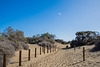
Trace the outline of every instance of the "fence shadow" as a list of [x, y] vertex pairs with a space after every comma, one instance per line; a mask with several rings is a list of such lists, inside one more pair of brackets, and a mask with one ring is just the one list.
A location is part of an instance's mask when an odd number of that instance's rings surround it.
[[[13, 61], [9, 63], [12, 64], [18, 63], [20, 62]], [[23, 60], [25, 61], [21, 61], [21, 62], [25, 62], [29, 60]]]
[[68, 66], [79, 64], [83, 62], [84, 61], [80, 61], [69, 65]]
[[14, 62], [10, 62], [10, 64], [13, 64], [18, 63], [20, 62], [12, 61]]

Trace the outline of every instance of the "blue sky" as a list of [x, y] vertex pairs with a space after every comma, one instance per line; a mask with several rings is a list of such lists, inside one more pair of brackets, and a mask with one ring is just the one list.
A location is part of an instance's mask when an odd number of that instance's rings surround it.
[[100, 32], [100, 0], [0, 0], [0, 32], [4, 32], [2, 31], [6, 29], [6, 28], [10, 26], [15, 29], [23, 30], [26, 37], [30, 36], [30, 37], [34, 35], [49, 32], [51, 34], [55, 34], [57, 38], [62, 39], [66, 41], [67, 41], [71, 40], [75, 38], [75, 33], [78, 31], [96, 31]]

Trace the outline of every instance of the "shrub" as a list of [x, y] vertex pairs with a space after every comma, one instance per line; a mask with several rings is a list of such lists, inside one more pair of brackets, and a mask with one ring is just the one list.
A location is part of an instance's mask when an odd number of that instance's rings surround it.
[[9, 27], [7, 28], [6, 29], [2, 34], [2, 37], [4, 37], [9, 40], [14, 42], [19, 41], [20, 41], [24, 42], [25, 40], [24, 36], [24, 32], [22, 31], [12, 29], [14, 28]]
[[[4, 38], [0, 40], [0, 67], [2, 67], [3, 61], [3, 55], [6, 54], [7, 54], [7, 64], [9, 61], [9, 57], [10, 59], [13, 55], [14, 57], [15, 51], [15, 50], [24, 49], [26, 50], [29, 49], [29, 46], [27, 45], [23, 42], [16, 43], [12, 41], [7, 40], [7, 39]], [[20, 44], [20, 45], [19, 46], [19, 44]]]
[[[29, 49], [29, 46], [24, 43], [25, 42], [24, 33], [25, 32], [21, 31], [15, 30], [17, 31], [14, 30], [10, 27], [6, 29], [5, 32], [1, 33], [0, 34], [0, 67], [2, 67], [3, 61], [3, 55], [6, 54], [7, 54], [7, 64], [9, 61], [9, 57], [10, 59], [13, 55], [14, 57], [14, 54], [16, 50], [25, 49], [25, 50]], [[21, 41], [21, 42], [20, 43], [20, 41]]]
[[0, 67], [2, 67], [3, 61], [3, 55], [6, 54], [7, 54], [7, 64], [9, 61], [9, 57], [10, 59], [13, 55], [14, 57], [15, 50], [13, 46], [12, 45], [5, 42], [0, 42]]
[[54, 44], [55, 42], [56, 41], [52, 39], [48, 39], [45, 41], [51, 42], [49, 43]]
[[70, 44], [72, 49], [73, 48], [75, 44], [76, 47], [85, 45], [87, 43], [83, 42], [77, 42], [76, 40], [72, 40]]
[[75, 41], [74, 39], [71, 43], [72, 48], [74, 44], [77, 48], [77, 46], [82, 46], [88, 44], [86, 45], [91, 45], [95, 43], [95, 39], [96, 41], [98, 34], [99, 36], [99, 32], [91, 31], [79, 31], [81, 32], [76, 32], [76, 36]]
[[26, 42], [32, 44], [36, 44], [43, 41], [44, 40], [39, 37], [27, 37], [26, 40]]
[[26, 43], [35, 44], [37, 44], [45, 40], [53, 44], [55, 43], [55, 39], [54, 41], [55, 35], [49, 34], [50, 33], [45, 33], [43, 34], [39, 35], [41, 34], [35, 35], [32, 36], [34, 37], [26, 37], [25, 41], [26, 39]]
[[28, 50], [29, 48], [30, 47], [23, 42], [20, 42], [20, 45], [24, 48], [22, 49]]
[[55, 41], [62, 44], [67, 44], [67, 42], [60, 39], [56, 39]]
[[51, 47], [49, 46], [53, 47], [55, 45], [53, 44], [48, 41], [43, 41], [37, 44], [40, 46], [44, 46], [48, 47], [46, 46]]

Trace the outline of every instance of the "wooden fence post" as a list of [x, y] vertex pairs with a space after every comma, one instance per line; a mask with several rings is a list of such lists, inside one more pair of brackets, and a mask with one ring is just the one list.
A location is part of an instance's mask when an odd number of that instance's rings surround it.
[[76, 51], [76, 46], [74, 44], [74, 51]]
[[40, 48], [40, 56], [41, 54], [41, 46]]
[[21, 59], [22, 55], [22, 51], [19, 51], [19, 66], [21, 66], [21, 61], [22, 57]]
[[56, 45], [55, 47], [55, 52], [56, 50]]
[[3, 60], [3, 67], [6, 67], [6, 59], [7, 55], [5, 54], [4, 53]]
[[45, 53], [45, 45], [44, 47], [44, 55]]
[[37, 49], [35, 47], [35, 59], [37, 56], [36, 55]]
[[48, 45], [47, 47], [47, 54], [48, 52]]
[[51, 45], [50, 47], [50, 54], [51, 52]]
[[42, 46], [42, 52], [44, 52], [44, 46]]
[[29, 50], [28, 57], [28, 62], [30, 59], [30, 48]]
[[54, 51], [54, 45], [53, 47], [53, 53]]
[[85, 61], [85, 47], [83, 47], [83, 61]]

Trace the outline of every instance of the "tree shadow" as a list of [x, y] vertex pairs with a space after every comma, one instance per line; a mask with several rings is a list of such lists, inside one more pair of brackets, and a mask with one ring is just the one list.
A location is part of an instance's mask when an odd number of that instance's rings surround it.
[[89, 49], [89, 52], [96, 52], [100, 51], [100, 49], [98, 49], [94, 47], [94, 49], [93, 47], [90, 51]]
[[72, 48], [61, 48], [64, 50], [70, 49]]

